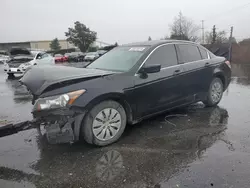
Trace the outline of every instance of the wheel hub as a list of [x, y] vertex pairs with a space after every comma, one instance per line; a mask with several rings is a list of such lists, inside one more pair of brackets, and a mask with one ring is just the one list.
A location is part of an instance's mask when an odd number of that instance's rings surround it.
[[95, 116], [92, 127], [92, 130], [95, 137], [100, 140], [106, 141], [112, 138], [116, 135], [119, 130], [121, 126], [121, 116], [119, 112], [116, 109], [112, 108], [107, 108], [102, 110]]
[[211, 88], [211, 98], [214, 103], [216, 103], [220, 100], [222, 93], [222, 85], [218, 82], [214, 82], [214, 83]]

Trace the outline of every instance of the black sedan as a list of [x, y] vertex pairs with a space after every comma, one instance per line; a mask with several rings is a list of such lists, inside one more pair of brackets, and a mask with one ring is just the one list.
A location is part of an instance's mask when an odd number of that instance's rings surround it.
[[70, 67], [65, 67], [61, 66], [54, 69], [50, 67], [41, 69], [39, 67], [35, 67], [28, 71], [21, 80], [33, 94], [34, 100], [33, 114], [35, 118], [46, 122], [47, 138], [52, 143], [61, 143], [78, 141], [82, 136], [88, 143], [102, 146], [110, 144], [118, 140], [121, 136], [127, 124], [134, 124], [144, 119], [163, 112], [179, 107], [202, 101], [208, 106], [216, 106], [220, 101], [223, 94], [230, 82], [231, 73], [230, 64], [224, 57], [218, 57], [200, 45], [195, 43], [184, 41], [167, 41], [161, 40], [130, 44], [117, 47], [104, 55], [83, 69]]

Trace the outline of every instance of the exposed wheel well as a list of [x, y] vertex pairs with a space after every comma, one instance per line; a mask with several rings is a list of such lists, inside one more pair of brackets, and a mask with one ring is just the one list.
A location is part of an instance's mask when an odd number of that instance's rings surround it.
[[219, 74], [215, 75], [215, 77], [220, 79], [222, 82], [224, 90], [225, 90], [226, 85], [225, 81], [225, 77], [223, 75]]

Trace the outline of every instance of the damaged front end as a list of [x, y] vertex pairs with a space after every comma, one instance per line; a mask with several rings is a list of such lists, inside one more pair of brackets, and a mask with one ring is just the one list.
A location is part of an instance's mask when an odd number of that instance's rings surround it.
[[39, 120], [44, 125], [48, 141], [53, 144], [62, 143], [70, 143], [78, 141], [82, 122], [86, 112], [82, 105], [77, 105], [78, 102], [74, 102], [81, 96], [84, 96], [87, 90], [82, 83], [83, 82], [101, 77], [105, 75], [113, 74], [114, 72], [91, 69], [82, 69], [70, 67], [65, 67], [61, 66], [56, 68], [56, 70], [45, 66], [43, 68], [35, 67], [26, 72], [20, 82], [27, 87], [28, 90], [32, 93], [34, 106], [32, 111], [34, 118]]
[[67, 108], [63, 109], [58, 109], [47, 111], [41, 112], [37, 112], [33, 113], [35, 119], [39, 120], [44, 127], [46, 131], [45, 133], [48, 141], [50, 144], [71, 143], [75, 142], [79, 140], [81, 125], [82, 122], [85, 114], [84, 111], [78, 110], [70, 110]]
[[79, 140], [79, 134], [82, 120], [84, 116], [84, 111], [80, 109], [70, 108], [71, 106], [78, 97], [83, 94], [87, 90], [80, 90], [60, 95], [42, 98], [38, 98], [36, 101], [32, 112], [35, 119], [38, 119], [41, 123], [42, 121], [46, 130], [46, 135], [48, 140], [50, 144], [65, 143], [69, 143], [74, 142]]

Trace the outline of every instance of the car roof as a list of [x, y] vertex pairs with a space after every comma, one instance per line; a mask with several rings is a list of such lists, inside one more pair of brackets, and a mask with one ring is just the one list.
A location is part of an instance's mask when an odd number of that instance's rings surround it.
[[39, 51], [31, 51], [31, 54], [36, 55], [39, 53], [42, 53]]
[[197, 44], [195, 43], [190, 41], [178, 40], [153, 40], [151, 41], [147, 41], [141, 42], [131, 43], [123, 45], [121, 46], [157, 46], [163, 44], [170, 43], [174, 43], [179, 42], [177, 43], [182, 43]]

